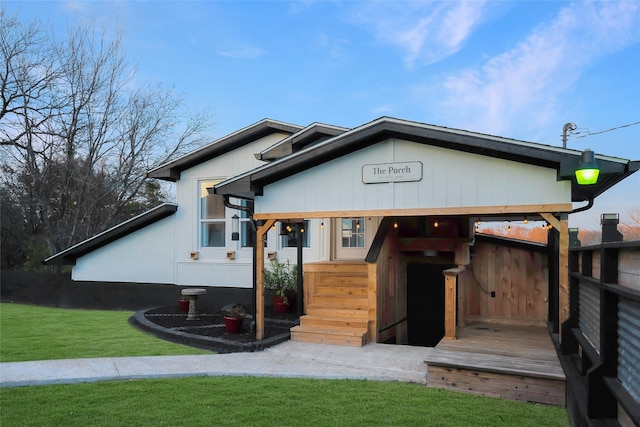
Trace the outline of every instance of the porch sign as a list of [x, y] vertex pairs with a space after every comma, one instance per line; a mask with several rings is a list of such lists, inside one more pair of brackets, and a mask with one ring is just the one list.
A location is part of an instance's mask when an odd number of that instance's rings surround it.
[[397, 182], [414, 182], [422, 180], [422, 163], [418, 161], [412, 162], [388, 163], [364, 165], [362, 168], [362, 181], [366, 184], [371, 184]]

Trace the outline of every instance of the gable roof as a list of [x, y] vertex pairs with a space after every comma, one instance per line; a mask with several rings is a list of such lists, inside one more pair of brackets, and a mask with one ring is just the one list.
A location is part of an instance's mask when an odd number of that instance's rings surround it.
[[308, 146], [316, 144], [341, 134], [349, 130], [348, 128], [319, 123], [312, 123], [312, 124], [255, 155], [258, 160], [274, 160], [285, 156], [295, 152], [299, 151]]
[[246, 144], [274, 133], [282, 133], [290, 135], [301, 130], [302, 126], [277, 121], [269, 119], [264, 119], [260, 121], [221, 138], [203, 147], [174, 160], [157, 167], [147, 172], [145, 177], [156, 178], [174, 182], [180, 179], [180, 173], [185, 170], [226, 153], [230, 152]]
[[581, 151], [473, 132], [387, 117], [383, 117], [316, 144], [248, 172], [224, 181], [214, 187], [215, 193], [250, 198], [262, 194], [264, 186], [326, 162], [390, 138], [396, 138], [424, 144], [549, 168], [556, 168], [559, 180], [572, 180], [572, 202], [591, 200], [640, 168], [640, 162], [600, 155], [595, 155], [600, 171], [600, 177], [597, 184], [586, 186], [577, 185], [573, 171], [579, 166]]
[[165, 203], [115, 226], [101, 233], [58, 253], [44, 260], [42, 263], [52, 265], [74, 265], [76, 259], [88, 253], [160, 220], [174, 214], [177, 210], [178, 206], [174, 204]]

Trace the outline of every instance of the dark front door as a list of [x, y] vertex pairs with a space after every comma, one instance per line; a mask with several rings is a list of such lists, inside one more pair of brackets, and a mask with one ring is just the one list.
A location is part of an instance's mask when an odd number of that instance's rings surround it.
[[445, 264], [411, 263], [407, 265], [407, 302], [408, 336], [409, 345], [434, 347], [444, 336], [445, 321], [444, 316], [445, 294], [445, 279], [442, 271], [453, 266]]

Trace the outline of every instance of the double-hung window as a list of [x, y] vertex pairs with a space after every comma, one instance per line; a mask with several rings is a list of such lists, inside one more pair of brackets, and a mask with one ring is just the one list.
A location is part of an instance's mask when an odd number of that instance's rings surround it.
[[208, 188], [213, 187], [218, 181], [202, 181], [199, 183], [200, 205], [200, 235], [202, 247], [225, 247], [225, 209], [223, 196], [213, 194], [209, 194]]

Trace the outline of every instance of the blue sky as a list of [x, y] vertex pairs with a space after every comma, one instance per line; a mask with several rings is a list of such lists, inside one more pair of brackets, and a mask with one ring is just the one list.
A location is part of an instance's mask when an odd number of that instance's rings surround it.
[[[267, 117], [303, 126], [317, 121], [351, 128], [384, 115], [560, 146], [563, 123], [576, 122], [579, 134], [569, 136], [568, 147], [580, 150], [590, 148], [598, 153], [640, 161], [640, 124], [594, 135], [589, 134], [640, 122], [640, 4], [637, 0], [593, 2], [529, 1], [474, 1], [464, 2], [259, 1], [32, 2], [3, 1], [6, 11], [24, 20], [39, 19], [44, 27], [62, 28], [92, 19], [110, 31], [121, 30], [130, 60], [138, 66], [137, 83], [160, 83], [167, 88], [174, 87], [194, 109], [210, 109], [215, 120], [212, 140]], [[597, 229], [601, 212], [619, 212], [623, 221], [628, 210], [640, 210], [640, 172], [596, 199], [594, 209], [570, 217], [570, 226]]]

